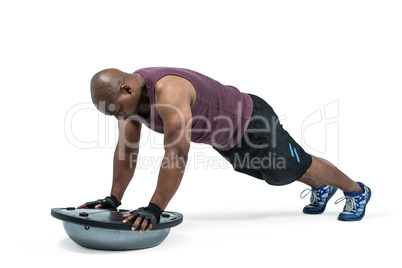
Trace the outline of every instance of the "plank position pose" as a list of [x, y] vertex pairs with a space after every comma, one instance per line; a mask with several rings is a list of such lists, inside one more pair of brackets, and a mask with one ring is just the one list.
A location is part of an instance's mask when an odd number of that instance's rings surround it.
[[114, 156], [113, 169], [113, 182], [110, 196], [83, 204], [77, 208], [117, 208], [134, 173], [139, 150], [140, 134], [142, 124], [157, 132], [164, 134], [164, 145], [165, 153], [161, 165], [156, 188], [148, 206], [140, 208], [124, 215], [124, 224], [133, 221], [131, 229], [141, 232], [151, 230], [177, 190], [183, 177], [191, 142], [209, 144], [229, 162], [235, 170], [265, 181], [272, 185], [287, 185], [297, 180], [311, 186], [310, 204], [304, 207], [303, 212], [309, 214], [320, 214], [324, 211], [329, 200], [339, 187], [344, 193], [345, 206], [337, 219], [345, 221], [356, 221], [364, 218], [366, 205], [371, 196], [371, 190], [361, 182], [355, 182], [328, 161], [306, 153], [300, 145], [296, 143], [279, 122], [278, 117], [268, 103], [256, 95], [240, 92], [236, 87], [223, 85], [217, 81], [192, 70], [177, 68], [155, 67], [140, 69], [132, 73], [126, 73], [116, 69], [106, 69], [95, 74], [91, 81], [91, 92], [93, 103], [103, 113], [114, 116], [118, 119], [119, 137]]

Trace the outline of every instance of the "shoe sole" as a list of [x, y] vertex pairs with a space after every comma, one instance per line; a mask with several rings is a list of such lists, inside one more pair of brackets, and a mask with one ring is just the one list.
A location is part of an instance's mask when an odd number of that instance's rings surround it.
[[365, 215], [366, 208], [371, 198], [371, 195], [372, 193], [370, 188], [366, 186], [368, 190], [368, 196], [367, 201], [362, 214], [360, 217], [353, 219], [348, 219], [342, 218], [339, 216], [338, 215], [338, 220], [343, 221], [360, 221]]
[[329, 196], [326, 201], [323, 207], [320, 211], [312, 212], [305, 212], [303, 209], [303, 213], [313, 215], [321, 214], [325, 211], [326, 207], [326, 206], [328, 202], [333, 196], [336, 192], [337, 190], [338, 189], [334, 187], [332, 191], [333, 192], [330, 192]]

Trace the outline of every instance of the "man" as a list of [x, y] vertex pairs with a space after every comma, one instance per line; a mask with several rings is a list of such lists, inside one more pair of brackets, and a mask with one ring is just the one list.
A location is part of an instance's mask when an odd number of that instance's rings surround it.
[[84, 204], [77, 208], [117, 208], [134, 173], [139, 149], [141, 126], [143, 124], [160, 133], [164, 133], [164, 144], [165, 154], [161, 165], [156, 189], [147, 207], [143, 207], [124, 215], [124, 223], [133, 221], [131, 230], [148, 231], [159, 221], [161, 214], [177, 190], [182, 179], [191, 142], [209, 144], [232, 164], [235, 170], [265, 181], [272, 185], [284, 185], [297, 181], [303, 182], [311, 187], [311, 203], [304, 208], [303, 212], [309, 214], [319, 214], [325, 211], [326, 205], [338, 188], [344, 191], [346, 202], [343, 210], [337, 219], [347, 221], [356, 221], [364, 218], [366, 205], [371, 196], [371, 190], [362, 183], [353, 181], [328, 161], [308, 154], [283, 128], [272, 108], [261, 98], [252, 94], [243, 93], [233, 86], [226, 86], [200, 73], [188, 69], [156, 67], [140, 69], [131, 74], [115, 69], [106, 69], [95, 74], [91, 81], [91, 94], [94, 105], [103, 113], [114, 116], [118, 119], [119, 139], [114, 155], [112, 193], [106, 198]]

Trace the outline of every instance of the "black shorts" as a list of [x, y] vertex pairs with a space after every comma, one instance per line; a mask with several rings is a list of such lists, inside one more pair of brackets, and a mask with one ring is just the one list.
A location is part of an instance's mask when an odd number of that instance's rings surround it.
[[300, 179], [310, 166], [312, 162], [312, 156], [306, 153], [303, 149], [289, 134], [281, 125], [278, 118], [271, 106], [261, 98], [253, 94], [249, 94], [253, 101], [253, 110], [250, 122], [242, 138], [235, 146], [228, 150], [222, 151], [213, 146], [213, 148], [221, 154], [224, 158], [230, 162], [234, 170], [257, 178], [263, 180], [272, 185], [285, 185]]

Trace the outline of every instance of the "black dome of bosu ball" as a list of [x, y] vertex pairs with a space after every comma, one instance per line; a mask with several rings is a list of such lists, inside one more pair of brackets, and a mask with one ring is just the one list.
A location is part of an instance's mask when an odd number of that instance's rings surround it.
[[94, 209], [76, 209], [72, 207], [70, 208], [55, 208], [51, 209], [51, 215], [56, 218], [63, 221], [64, 228], [69, 237], [75, 242], [83, 247], [102, 250], [129, 250], [149, 248], [159, 245], [168, 236], [171, 227], [179, 225], [183, 220], [183, 215], [179, 213], [175, 212], [164, 211], [161, 216], [160, 221], [150, 231], [141, 233], [137, 231], [131, 231], [132, 223], [123, 223], [123, 215], [128, 213], [130, 210]]

